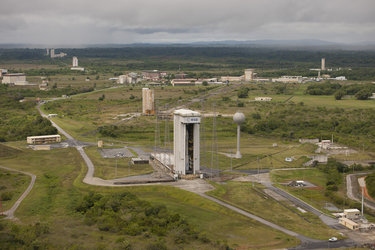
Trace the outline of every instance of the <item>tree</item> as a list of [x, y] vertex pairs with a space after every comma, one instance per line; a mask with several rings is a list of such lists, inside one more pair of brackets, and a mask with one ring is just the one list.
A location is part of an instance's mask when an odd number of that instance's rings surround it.
[[208, 82], [207, 81], [203, 81], [202, 84], [204, 86], [208, 86]]
[[105, 99], [105, 95], [103, 94], [102, 96], [98, 98], [99, 101], [103, 101]]
[[337, 100], [341, 100], [342, 98], [346, 93], [342, 90], [339, 90], [335, 92], [334, 95], [335, 99]]
[[246, 88], [241, 88], [238, 92], [238, 97], [241, 98], [247, 98], [248, 96], [249, 89], [245, 87]]
[[370, 97], [371, 96], [371, 92], [370, 91], [366, 89], [363, 89], [359, 91], [355, 94], [355, 96], [357, 99], [358, 100], [367, 100], [369, 96]]

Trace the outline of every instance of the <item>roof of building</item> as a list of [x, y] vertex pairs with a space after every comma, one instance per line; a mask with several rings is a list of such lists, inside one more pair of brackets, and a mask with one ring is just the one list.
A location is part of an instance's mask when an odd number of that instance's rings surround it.
[[27, 138], [35, 139], [39, 139], [48, 138], [60, 137], [60, 135], [44, 135], [40, 136], [28, 136]]
[[357, 213], [361, 212], [357, 209], [344, 209], [344, 214], [345, 212], [348, 213], [352, 213], [357, 212]]
[[5, 76], [23, 76], [26, 74], [22, 73], [9, 73], [7, 74], [3, 75]]
[[175, 115], [179, 115], [185, 117], [199, 117], [202, 115], [199, 112], [187, 109], [177, 109], [179, 110], [175, 110], [174, 113]]

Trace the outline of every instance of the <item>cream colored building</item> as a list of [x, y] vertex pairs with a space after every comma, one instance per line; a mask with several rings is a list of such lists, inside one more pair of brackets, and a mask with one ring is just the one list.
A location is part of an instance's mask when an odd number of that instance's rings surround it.
[[28, 136], [27, 139], [27, 143], [30, 144], [39, 144], [50, 143], [61, 142], [61, 136], [59, 135], [45, 135], [41, 136]]
[[5, 84], [23, 85], [27, 85], [29, 83], [26, 80], [26, 75], [22, 73], [13, 73], [11, 74], [7, 74], [3, 75], [3, 78], [2, 83]]
[[352, 230], [358, 230], [359, 228], [359, 224], [347, 218], [343, 217], [341, 218], [339, 218], [339, 223]]
[[172, 86], [184, 86], [195, 85], [195, 81], [196, 83], [197, 79], [192, 78], [189, 78], [185, 79], [173, 79], [171, 82]]
[[152, 89], [146, 88], [142, 88], [142, 113], [146, 115], [151, 115], [155, 114], [154, 105], [154, 90]]
[[244, 80], [247, 81], [253, 81], [254, 77], [254, 69], [245, 69], [244, 74]]
[[228, 81], [229, 82], [243, 81], [244, 80], [244, 76], [221, 76], [221, 81], [224, 82]]
[[301, 76], [283, 76], [279, 78], [274, 78], [273, 77], [272, 82], [291, 83], [301, 83], [303, 79], [303, 77]]
[[322, 58], [321, 61], [321, 70], [324, 71], [326, 70], [325, 62], [325, 58]]

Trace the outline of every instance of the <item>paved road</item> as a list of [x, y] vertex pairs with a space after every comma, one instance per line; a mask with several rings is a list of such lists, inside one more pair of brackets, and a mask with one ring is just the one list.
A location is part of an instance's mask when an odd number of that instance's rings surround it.
[[0, 166], [0, 168], [10, 171], [15, 172], [21, 173], [27, 175], [31, 177], [31, 181], [29, 185], [22, 195], [20, 196], [11, 208], [3, 213], [5, 215], [6, 215], [5, 219], [12, 219], [14, 218], [14, 214], [17, 209], [21, 203], [31, 191], [35, 183], [36, 177], [35, 175], [27, 172], [17, 170], [4, 167]]

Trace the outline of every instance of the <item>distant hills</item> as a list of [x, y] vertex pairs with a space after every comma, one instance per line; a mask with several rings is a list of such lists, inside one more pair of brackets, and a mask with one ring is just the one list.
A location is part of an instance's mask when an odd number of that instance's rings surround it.
[[235, 40], [213, 41], [200, 41], [188, 43], [144, 43], [122, 44], [115, 44], [111, 43], [103, 44], [56, 44], [52, 45], [38, 44], [11, 44], [13, 43], [0, 44], [0, 48], [6, 49], [25, 48], [111, 48], [134, 47], [162, 47], [166, 46], [189, 47], [214, 46], [233, 47], [231, 46], [240, 47], [262, 47], [267, 48], [300, 49], [313, 49], [346, 50], [375, 50], [375, 42], [345, 43], [340, 43], [332, 42], [316, 39], [303, 39], [301, 40], [251, 40], [241, 41]]

